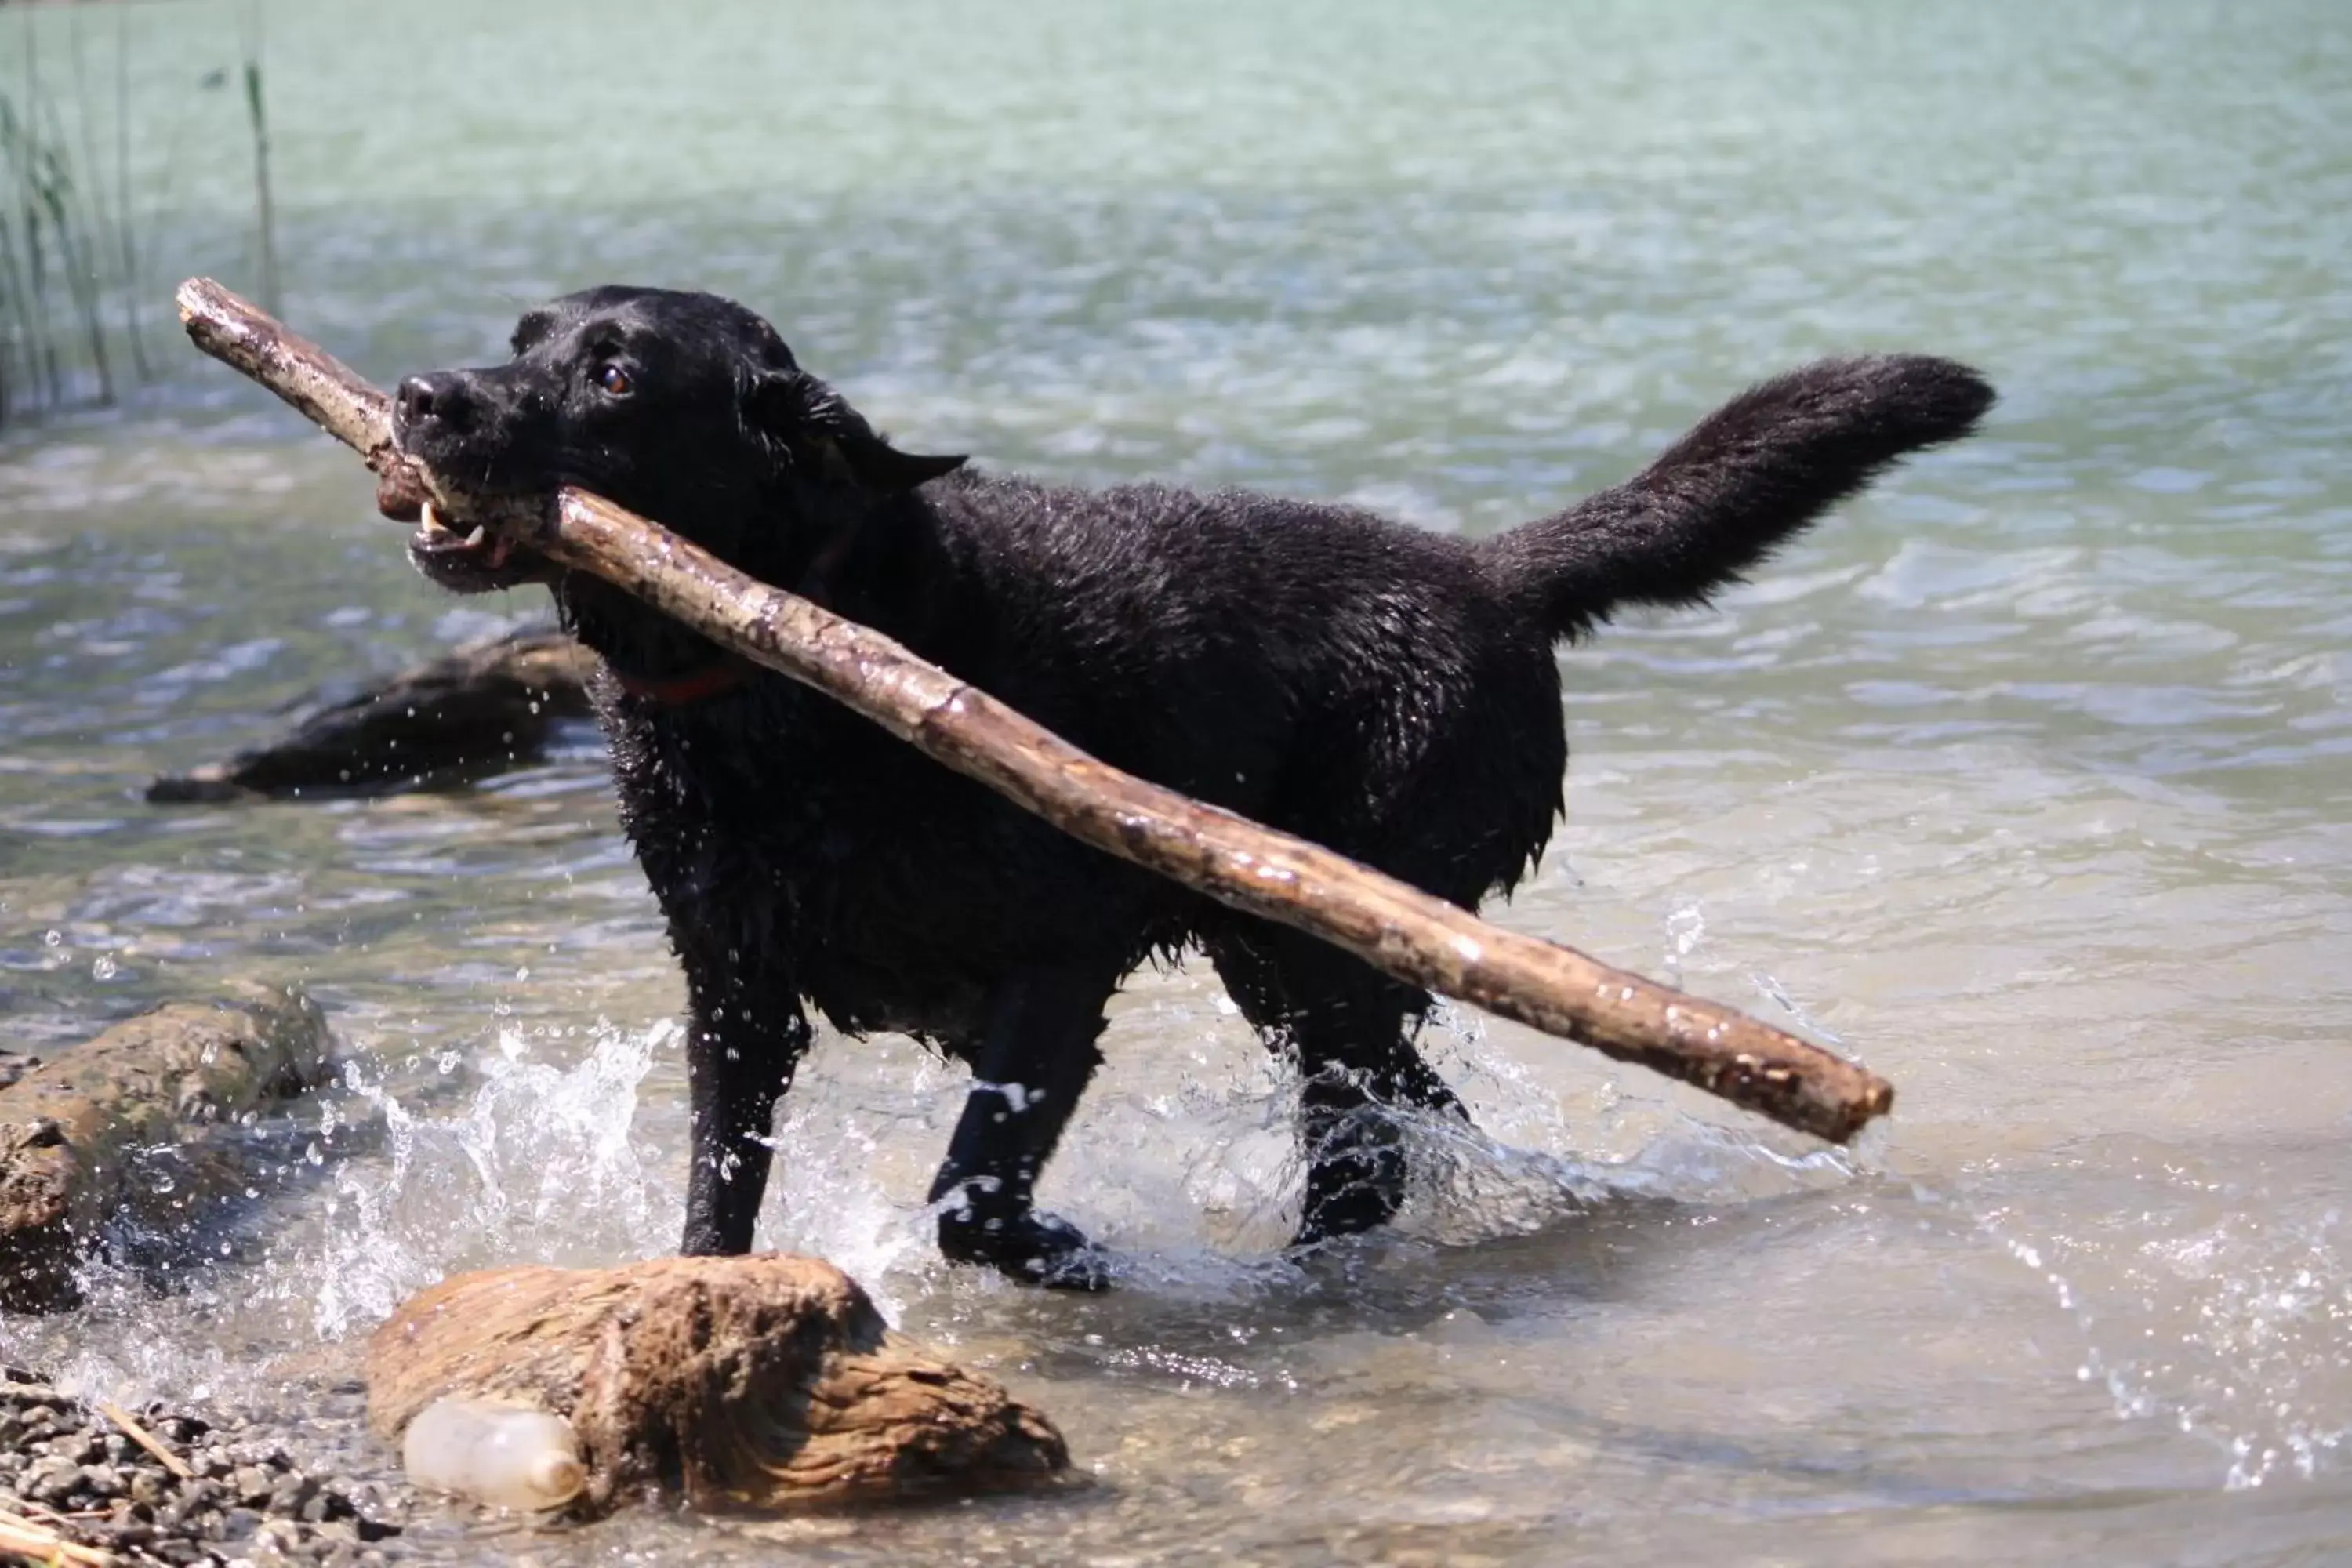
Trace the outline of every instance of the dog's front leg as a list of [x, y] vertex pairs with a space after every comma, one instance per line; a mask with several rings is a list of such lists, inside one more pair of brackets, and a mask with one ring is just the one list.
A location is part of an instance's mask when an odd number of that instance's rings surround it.
[[690, 965], [688, 1056], [691, 1110], [691, 1147], [686, 1222], [681, 1251], [688, 1255], [739, 1255], [750, 1250], [772, 1160], [772, 1114], [809, 1043], [810, 1029], [797, 997], [777, 984], [750, 984], [740, 973], [697, 973]]
[[1074, 1226], [1033, 1209], [1033, 1189], [1100, 1058], [1096, 1041], [1105, 1023], [1102, 1007], [1116, 982], [1098, 972], [1040, 968], [1018, 972], [998, 983], [991, 994], [984, 1033], [971, 1055], [975, 1082], [929, 1195], [933, 1203], [948, 1200], [938, 1223], [941, 1250], [956, 1261], [986, 1263], [1024, 1282], [1066, 1289], [1102, 1289], [1110, 1282], [1104, 1257]]

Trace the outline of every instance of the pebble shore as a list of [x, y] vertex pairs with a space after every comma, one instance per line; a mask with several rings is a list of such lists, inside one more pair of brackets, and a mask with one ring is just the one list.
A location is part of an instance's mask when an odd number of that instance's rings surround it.
[[37, 1373], [0, 1367], [0, 1508], [129, 1563], [205, 1565], [273, 1562], [331, 1564], [346, 1568], [389, 1563], [386, 1545], [401, 1534], [400, 1506], [381, 1481], [306, 1471], [264, 1426], [228, 1414], [200, 1415], [157, 1406], [125, 1414], [190, 1473], [179, 1474], [105, 1412], [60, 1391]]

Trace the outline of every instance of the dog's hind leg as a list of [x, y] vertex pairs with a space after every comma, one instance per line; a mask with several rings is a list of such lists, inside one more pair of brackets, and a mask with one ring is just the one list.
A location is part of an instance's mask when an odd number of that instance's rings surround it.
[[948, 1201], [938, 1220], [940, 1250], [955, 1261], [989, 1264], [1015, 1279], [1063, 1289], [1101, 1289], [1110, 1282], [1105, 1258], [1074, 1226], [1032, 1208], [1034, 1186], [1098, 1063], [1104, 1005], [1116, 986], [1117, 972], [1099, 968], [1033, 968], [1013, 973], [992, 988], [982, 1034], [970, 1053], [975, 1081], [931, 1190], [930, 1202]]
[[1295, 1246], [1371, 1229], [1392, 1219], [1405, 1195], [1408, 1170], [1401, 1131], [1384, 1108], [1402, 1106], [1467, 1117], [1456, 1095], [1420, 1055], [1413, 1040], [1433, 1000], [1426, 991], [1400, 983], [1309, 938], [1272, 927], [1213, 939], [1208, 949], [1236, 1005], [1271, 1047], [1294, 1052], [1303, 1075], [1299, 1142], [1307, 1167], [1306, 1191]]

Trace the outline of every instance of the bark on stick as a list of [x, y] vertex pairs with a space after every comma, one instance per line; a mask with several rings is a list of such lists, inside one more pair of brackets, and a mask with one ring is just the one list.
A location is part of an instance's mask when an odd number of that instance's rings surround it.
[[[719, 644], [830, 695], [944, 764], [973, 777], [1084, 842], [1171, 879], [1231, 906], [1311, 932], [1394, 976], [1696, 1086], [1801, 1131], [1843, 1143], [1893, 1104], [1888, 1081], [1818, 1047], [1720, 1005], [1667, 988], [1552, 942], [1512, 932], [1344, 857], [1115, 770], [884, 636], [748, 576], [670, 531], [597, 496], [567, 487], [548, 504], [487, 512], [471, 500], [451, 510], [486, 523], [561, 563], [611, 581]], [[182, 319], [196, 345], [263, 384], [363, 457], [385, 486], [432, 495], [433, 484], [394, 447], [388, 398], [329, 355], [210, 279], [190, 279], [178, 292]]]

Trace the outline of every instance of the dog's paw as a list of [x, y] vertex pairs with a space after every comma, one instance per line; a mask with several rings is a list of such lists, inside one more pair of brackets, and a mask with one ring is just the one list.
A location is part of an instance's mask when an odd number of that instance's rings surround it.
[[1402, 1158], [1393, 1150], [1372, 1151], [1370, 1159], [1360, 1155], [1327, 1163], [1311, 1171], [1302, 1215], [1291, 1245], [1295, 1247], [1310, 1247], [1328, 1240], [1362, 1234], [1390, 1224], [1402, 1205], [1405, 1191], [1405, 1167]]
[[964, 1215], [948, 1214], [940, 1216], [939, 1237], [941, 1252], [952, 1261], [986, 1265], [1022, 1283], [1060, 1289], [1099, 1291], [1109, 1289], [1113, 1281], [1110, 1257], [1072, 1225], [1054, 1215], [1029, 1211], [1016, 1215], [982, 1218], [967, 1211]]

